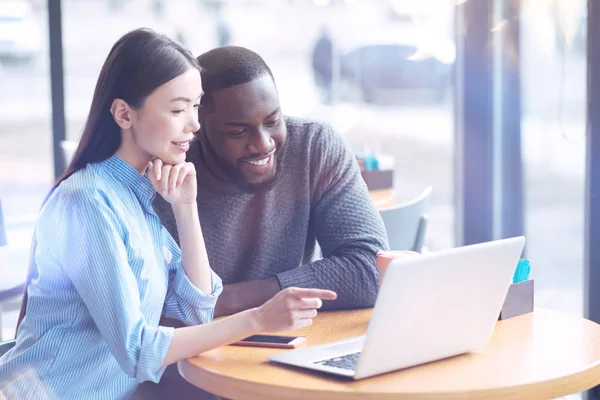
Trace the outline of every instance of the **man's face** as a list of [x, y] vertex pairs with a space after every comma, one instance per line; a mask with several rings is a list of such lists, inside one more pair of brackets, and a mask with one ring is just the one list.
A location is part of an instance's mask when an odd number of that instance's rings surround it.
[[211, 105], [201, 112], [202, 130], [208, 142], [210, 152], [221, 171], [237, 184], [247, 190], [254, 191], [270, 187], [277, 179], [278, 168], [281, 161], [287, 134], [285, 122], [281, 110], [277, 90], [271, 75], [265, 75], [252, 81], [213, 92]]

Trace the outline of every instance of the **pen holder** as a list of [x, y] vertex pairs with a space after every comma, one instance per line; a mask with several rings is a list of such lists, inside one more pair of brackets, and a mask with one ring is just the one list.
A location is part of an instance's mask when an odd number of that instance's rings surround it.
[[534, 281], [531, 279], [511, 284], [498, 319], [502, 320], [525, 314], [533, 311], [534, 307]]

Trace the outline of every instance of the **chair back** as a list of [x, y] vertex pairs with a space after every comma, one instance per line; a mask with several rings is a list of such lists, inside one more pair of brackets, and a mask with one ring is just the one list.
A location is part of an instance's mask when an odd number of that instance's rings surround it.
[[379, 210], [384, 223], [388, 237], [391, 250], [410, 250], [422, 253], [428, 220], [428, 215], [429, 201], [432, 190], [432, 187], [427, 187], [423, 191], [417, 198], [402, 204]]

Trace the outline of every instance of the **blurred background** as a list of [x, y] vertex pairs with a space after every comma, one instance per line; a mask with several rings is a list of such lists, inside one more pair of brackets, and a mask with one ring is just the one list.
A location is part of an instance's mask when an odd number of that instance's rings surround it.
[[[455, 10], [462, 0], [62, 0], [62, 9], [66, 129], [67, 140], [77, 141], [82, 130], [100, 68], [113, 43], [127, 31], [144, 26], [163, 32], [187, 45], [195, 55], [221, 45], [232, 44], [248, 47], [262, 55], [274, 73], [285, 114], [326, 121], [348, 140], [357, 153], [381, 152], [393, 157], [394, 187], [399, 202], [416, 197], [426, 186], [433, 186], [426, 243], [430, 250], [445, 249], [456, 245], [455, 166], [456, 141], [455, 128], [455, 71], [457, 60]], [[520, 120], [524, 187], [524, 227], [528, 240], [528, 254], [536, 284], [536, 304], [583, 315], [583, 273], [586, 71], [586, 0], [521, 0], [519, 17], [521, 110]], [[26, 273], [34, 221], [39, 208], [54, 179], [52, 140], [47, 0], [0, 0], [0, 197], [6, 225], [8, 246], [0, 247], [0, 265], [4, 276], [22, 280]], [[16, 315], [16, 307], [6, 307], [2, 326], [6, 337], [12, 337]], [[501, 30], [507, 20], [498, 19], [491, 30]], [[510, 58], [510, 49], [505, 49], [504, 56]]]

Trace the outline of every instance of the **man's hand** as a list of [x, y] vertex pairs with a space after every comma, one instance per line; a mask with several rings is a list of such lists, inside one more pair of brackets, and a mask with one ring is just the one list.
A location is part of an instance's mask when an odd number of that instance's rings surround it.
[[281, 290], [278, 279], [274, 277], [269, 279], [251, 281], [225, 285], [222, 292], [219, 297], [216, 304], [214, 314], [215, 318], [236, 313], [250, 308], [259, 307]]

